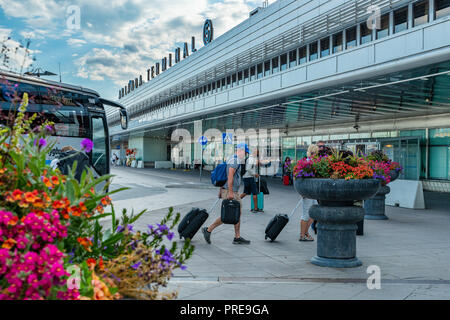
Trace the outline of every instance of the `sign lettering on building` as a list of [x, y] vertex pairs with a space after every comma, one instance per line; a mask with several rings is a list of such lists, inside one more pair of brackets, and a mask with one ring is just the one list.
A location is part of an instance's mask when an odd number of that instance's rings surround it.
[[[170, 53], [168, 58], [166, 57], [162, 58], [161, 63], [157, 62], [147, 70], [147, 81], [149, 82], [162, 72], [164, 72], [169, 68], [173, 66], [172, 61], [172, 54]], [[207, 19], [204, 24], [203, 31], [203, 42], [205, 46], [213, 41], [213, 25], [211, 20]], [[119, 90], [119, 99], [120, 99], [129, 93], [143, 84], [142, 75], [138, 78], [134, 80], [130, 80], [128, 84], [128, 88], [125, 86], [124, 90]], [[174, 53], [174, 64], [181, 62], [181, 48], [177, 47]], [[183, 59], [189, 58], [189, 51], [188, 44], [186, 41], [183, 45]], [[195, 39], [194, 35], [191, 39], [191, 53], [197, 52], [195, 44]]]

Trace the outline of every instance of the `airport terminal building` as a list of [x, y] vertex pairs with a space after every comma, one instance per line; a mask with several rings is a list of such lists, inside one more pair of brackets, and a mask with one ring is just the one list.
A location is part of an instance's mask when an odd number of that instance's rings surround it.
[[[400, 179], [422, 181], [425, 190], [450, 192], [450, 0], [296, 0], [279, 0], [270, 5], [258, 8], [249, 13], [249, 18], [216, 39], [213, 38], [213, 21], [207, 20], [204, 30], [205, 46], [195, 51], [191, 42], [176, 50], [119, 90], [119, 102], [127, 107], [130, 118], [129, 130], [120, 130], [119, 115], [111, 111], [108, 118], [113, 148], [120, 151], [123, 158], [125, 149], [137, 149], [137, 159], [150, 166], [157, 161], [171, 161], [178, 151], [171, 139], [174, 129], [185, 129], [192, 133], [192, 163], [199, 161], [195, 152], [199, 143], [194, 133], [196, 124], [201, 123], [203, 132], [213, 128], [225, 133], [228, 129], [279, 129], [279, 137], [266, 136], [279, 141], [269, 141], [268, 156], [299, 158], [303, 157], [309, 144], [322, 139], [329, 144], [367, 153], [374, 149], [382, 149], [395, 161], [400, 162], [405, 169]], [[213, 139], [210, 148], [223, 148], [222, 144]], [[279, 145], [279, 150], [269, 149], [274, 145]]]

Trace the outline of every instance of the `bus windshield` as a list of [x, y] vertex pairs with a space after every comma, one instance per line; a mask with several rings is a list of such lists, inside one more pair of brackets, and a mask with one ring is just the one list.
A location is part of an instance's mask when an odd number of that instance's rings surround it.
[[47, 121], [54, 122], [53, 140], [57, 143], [46, 159], [49, 164], [53, 159], [60, 157], [64, 149], [68, 147], [79, 150], [81, 139], [88, 138], [94, 141], [93, 152], [89, 154], [91, 165], [99, 175], [109, 174], [109, 144], [109, 135], [103, 106], [98, 96], [70, 91], [61, 88], [51, 87], [30, 83], [21, 83], [13, 81], [1, 81], [0, 86], [0, 125], [11, 126], [11, 111], [16, 111], [25, 92], [29, 97], [29, 104], [25, 115], [37, 114], [36, 120], [32, 123], [34, 128]]

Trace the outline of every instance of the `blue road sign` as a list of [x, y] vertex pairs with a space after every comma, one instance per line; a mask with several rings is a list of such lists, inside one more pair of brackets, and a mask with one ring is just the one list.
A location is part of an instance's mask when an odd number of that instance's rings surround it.
[[198, 139], [198, 143], [202, 145], [203, 146], [205, 146], [208, 142], [207, 137], [203, 136], [202, 136]]
[[231, 133], [223, 133], [223, 144], [233, 144], [233, 134]]

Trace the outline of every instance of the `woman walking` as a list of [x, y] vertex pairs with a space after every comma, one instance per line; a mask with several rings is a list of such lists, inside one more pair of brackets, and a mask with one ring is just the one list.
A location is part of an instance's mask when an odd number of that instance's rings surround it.
[[[314, 221], [313, 219], [309, 217], [309, 210], [313, 205], [318, 204], [316, 200], [303, 197], [302, 210], [300, 225], [300, 237], [299, 241], [314, 241], [314, 238], [310, 235], [309, 235], [308, 231], [310, 227]], [[319, 149], [317, 145], [310, 145], [307, 152], [307, 158], [311, 158], [318, 154]]]

